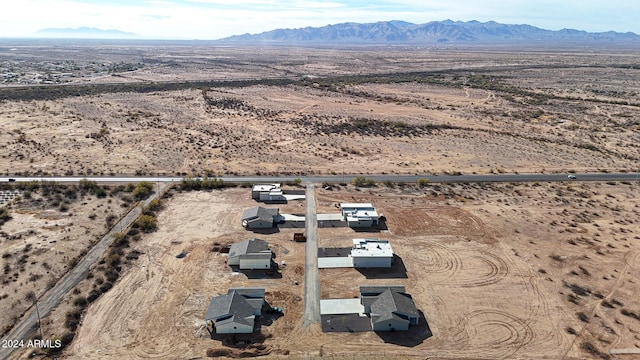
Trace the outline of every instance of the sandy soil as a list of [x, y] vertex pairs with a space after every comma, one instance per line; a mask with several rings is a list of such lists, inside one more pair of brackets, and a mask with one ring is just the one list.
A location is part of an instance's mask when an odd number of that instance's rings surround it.
[[53, 197], [48, 198], [35, 191], [29, 191], [30, 195], [28, 199], [22, 196], [14, 200], [9, 206], [12, 218], [2, 226], [0, 233], [0, 249], [3, 271], [0, 275], [2, 286], [0, 292], [0, 306], [3, 310], [0, 314], [0, 330], [4, 331], [6, 327], [12, 325], [16, 319], [33, 306], [33, 299], [30, 294], [39, 296], [47, 290], [49, 286], [67, 272], [74, 259], [99, 239], [106, 230], [105, 219], [110, 215], [119, 217], [126, 209], [118, 205], [122, 202], [116, 197], [100, 199], [93, 195], [77, 193], [77, 198], [73, 199], [63, 196], [67, 208], [62, 212], [59, 206], [52, 206]]
[[[231, 272], [224, 262], [225, 256], [211, 250], [212, 246], [242, 240], [254, 235], [241, 229], [239, 219], [243, 207], [253, 205], [247, 189], [232, 189], [219, 192], [175, 194], [160, 217], [160, 229], [136, 245], [144, 254], [107, 293], [89, 307], [75, 341], [65, 353], [67, 357], [203, 357], [210, 348], [237, 354], [242, 350], [211, 339], [202, 325], [209, 299], [233, 286], [266, 286], [268, 302], [285, 308], [285, 316], [262, 328], [264, 351], [274, 355], [379, 358], [392, 357], [473, 358], [586, 358], [614, 349], [640, 347], [640, 321], [626, 314], [640, 312], [635, 297], [640, 279], [638, 231], [637, 186], [622, 183], [430, 186], [424, 189], [394, 188], [318, 190], [318, 212], [329, 212], [338, 201], [371, 201], [386, 215], [389, 230], [378, 233], [357, 233], [347, 228], [319, 228], [319, 246], [349, 246], [351, 237], [377, 237], [389, 239], [402, 264], [390, 275], [379, 271], [359, 271], [352, 269], [321, 269], [322, 298], [356, 297], [358, 284], [404, 284], [427, 320], [407, 334], [343, 333], [320, 333], [318, 328], [301, 328], [302, 287], [293, 285], [294, 280], [302, 281], [303, 244], [290, 242], [292, 229], [259, 236], [273, 245], [278, 261], [285, 260], [288, 266], [281, 271], [283, 277], [248, 279], [246, 275]], [[189, 253], [184, 259], [174, 258], [181, 250]], [[298, 205], [290, 203], [284, 211], [293, 212]]]
[[[633, 58], [624, 53], [503, 53], [402, 50], [369, 51], [333, 50], [319, 55], [317, 50], [291, 49], [273, 55], [267, 48], [251, 54], [244, 49], [217, 49], [225, 54], [215, 54], [215, 49], [202, 49], [190, 61], [178, 53], [186, 49], [168, 47], [152, 54], [161, 61], [122, 76], [133, 82], [165, 79], [173, 71], [177, 80], [189, 73], [197, 79], [229, 78], [245, 78], [238, 73], [246, 70], [246, 78], [285, 77], [300, 79], [305, 70], [335, 66], [334, 71], [317, 71], [317, 75], [390, 73], [387, 79], [326, 80], [312, 77], [291, 86], [254, 86], [235, 88], [216, 88], [206, 91], [191, 89], [150, 93], [110, 93], [53, 100], [3, 101], [0, 111], [0, 125], [6, 130], [0, 134], [0, 173], [10, 174], [246, 174], [369, 173], [511, 172], [629, 170], [636, 169], [640, 151], [637, 139], [640, 72], [625, 64]], [[151, 49], [129, 49], [134, 57]], [[407, 71], [427, 71], [409, 76]]]

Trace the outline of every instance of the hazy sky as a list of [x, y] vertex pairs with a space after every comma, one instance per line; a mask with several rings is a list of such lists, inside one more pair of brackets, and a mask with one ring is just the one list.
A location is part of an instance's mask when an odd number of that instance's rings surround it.
[[42, 28], [74, 28], [85, 26], [107, 29], [116, 29], [150, 37], [192, 39], [215, 39], [237, 34], [262, 32], [278, 28], [295, 28], [309, 26], [320, 26], [345, 22], [373, 22], [387, 20], [402, 20], [418, 23], [448, 19], [465, 21], [469, 20], [490, 21], [513, 24], [528, 24], [551, 30], [570, 28], [589, 31], [598, 31], [640, 32], [640, 1], [636, 0], [403, 0], [396, 1], [376, 0], [349, 1], [333, 0], [328, 1], [314, 0], [10, 0], [3, 0], [0, 18], [0, 37], [29, 37]]

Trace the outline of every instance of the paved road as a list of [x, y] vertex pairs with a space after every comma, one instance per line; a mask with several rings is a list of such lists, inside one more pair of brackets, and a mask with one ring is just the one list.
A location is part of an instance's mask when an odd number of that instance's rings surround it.
[[[485, 182], [538, 182], [561, 181], [640, 181], [640, 174], [635, 172], [629, 173], [575, 173], [576, 180], [567, 179], [568, 174], [501, 174], [479, 175], [413, 175], [345, 175], [313, 176], [296, 177], [292, 176], [251, 176], [221, 177], [224, 182], [233, 183], [284, 182], [291, 182], [298, 178], [305, 182], [320, 183], [324, 182], [333, 183], [349, 183], [355, 176], [364, 176], [378, 182], [388, 181], [395, 182], [414, 183], [421, 178], [427, 179], [433, 183]], [[100, 183], [134, 183], [142, 181], [155, 182], [181, 182], [182, 177], [135, 176], [129, 177], [115, 176], [113, 177], [87, 177], [85, 178]], [[40, 181], [52, 181], [60, 183], [74, 183], [86, 177], [5, 177], [0, 177], [0, 183], [7, 182], [11, 178], [17, 182]]]
[[316, 210], [315, 187], [314, 183], [308, 183], [306, 187], [306, 199], [305, 228], [307, 240], [306, 243], [305, 268], [305, 304], [303, 316], [303, 325], [308, 326], [315, 323], [320, 323], [320, 288], [317, 251], [317, 217]]
[[[160, 184], [160, 188], [150, 197], [140, 205], [134, 208], [128, 213], [93, 247], [86, 254], [73, 269], [72, 269], [49, 290], [38, 299], [38, 307], [40, 318], [47, 316], [79, 282], [85, 278], [91, 267], [99, 261], [113, 241], [113, 234], [120, 232], [130, 226], [142, 212], [142, 207], [147, 205], [151, 201], [163, 195], [169, 184]], [[35, 309], [31, 309], [31, 312], [18, 323], [13, 328], [2, 340], [17, 340], [26, 339], [33, 331], [37, 329], [37, 315]], [[7, 359], [14, 349], [4, 348], [0, 348], [0, 359]]]

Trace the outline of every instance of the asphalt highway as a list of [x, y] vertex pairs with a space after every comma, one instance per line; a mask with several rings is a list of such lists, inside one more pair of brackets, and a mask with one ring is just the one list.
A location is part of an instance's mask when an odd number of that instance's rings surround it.
[[[298, 178], [305, 183], [348, 183], [357, 176], [364, 176], [377, 182], [391, 181], [392, 182], [413, 183], [422, 178], [432, 183], [460, 183], [467, 182], [471, 183], [482, 182], [545, 182], [568, 181], [640, 181], [640, 173], [634, 172], [627, 173], [574, 173], [576, 179], [569, 179], [567, 174], [542, 174], [538, 173], [520, 174], [500, 174], [478, 175], [473, 174], [451, 175], [390, 175], [386, 174], [372, 175], [346, 175], [308, 176], [237, 176], [231, 177], [227, 176], [219, 177], [225, 182], [232, 183], [291, 182]], [[85, 178], [102, 184], [117, 183], [134, 183], [143, 181], [154, 182], [180, 182], [184, 177], [148, 176], [106, 176], [90, 177], [72, 176], [16, 177], [0, 177], [0, 183], [7, 182], [12, 178], [15, 182], [50, 181], [58, 183], [75, 183]]]

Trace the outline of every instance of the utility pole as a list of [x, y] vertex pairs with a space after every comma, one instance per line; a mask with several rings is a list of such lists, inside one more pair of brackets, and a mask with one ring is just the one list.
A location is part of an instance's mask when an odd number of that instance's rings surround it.
[[39, 314], [39, 310], [37, 300], [37, 296], [36, 296], [34, 301], [35, 303], [36, 312], [38, 320], [38, 327], [40, 331], [41, 340], [44, 340], [43, 331], [41, 325], [41, 319]]

